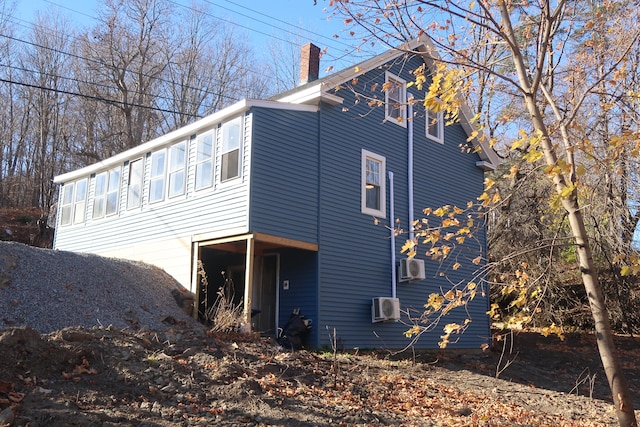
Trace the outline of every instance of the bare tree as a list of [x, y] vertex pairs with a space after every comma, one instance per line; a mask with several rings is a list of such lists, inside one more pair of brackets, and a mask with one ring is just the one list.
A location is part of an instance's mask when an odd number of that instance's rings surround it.
[[103, 158], [137, 145], [157, 135], [159, 131], [160, 120], [156, 111], [158, 103], [160, 81], [167, 66], [165, 53], [171, 28], [169, 18], [173, 13], [170, 3], [164, 0], [106, 0], [105, 10], [100, 13], [99, 22], [92, 30], [81, 37], [79, 51], [84, 59], [78, 70], [80, 92], [107, 105], [106, 114], [100, 114], [103, 123], [93, 128], [93, 133], [97, 132], [97, 140], [87, 142], [87, 156], [97, 158]]
[[71, 76], [70, 57], [62, 53], [69, 49], [72, 34], [66, 32], [70, 27], [69, 22], [54, 13], [48, 13], [37, 16], [29, 38], [30, 44], [22, 56], [23, 81], [31, 86], [24, 89], [26, 95], [28, 115], [31, 124], [24, 130], [29, 133], [21, 140], [27, 141], [24, 169], [30, 190], [29, 205], [42, 207], [44, 213], [48, 212], [53, 202], [55, 191], [52, 178], [61, 171], [67, 151], [67, 142], [70, 135], [69, 125], [73, 118], [70, 111], [72, 102], [68, 93], [72, 86], [71, 81], [67, 76]]

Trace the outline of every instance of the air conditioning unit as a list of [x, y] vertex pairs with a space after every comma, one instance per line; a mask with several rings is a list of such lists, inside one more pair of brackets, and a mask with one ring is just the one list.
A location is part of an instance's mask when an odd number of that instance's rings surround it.
[[384, 297], [377, 297], [372, 299], [372, 323], [388, 321], [400, 320], [400, 306], [398, 298]]
[[406, 258], [400, 260], [399, 272], [398, 276], [400, 282], [409, 282], [421, 280], [425, 279], [425, 269], [424, 260], [417, 259], [413, 258]]

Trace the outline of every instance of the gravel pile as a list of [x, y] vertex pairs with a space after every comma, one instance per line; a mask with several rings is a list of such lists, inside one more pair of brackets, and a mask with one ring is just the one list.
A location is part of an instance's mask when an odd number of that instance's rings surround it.
[[159, 331], [165, 330], [177, 322], [185, 322], [196, 327], [201, 325], [185, 313], [171, 293], [182, 288], [178, 282], [162, 270], [147, 264], [91, 255], [37, 248], [14, 242], [0, 242], [0, 330], [12, 326], [28, 326], [42, 333], [47, 333], [71, 326], [92, 327], [96, 326], [137, 329], [141, 328]]

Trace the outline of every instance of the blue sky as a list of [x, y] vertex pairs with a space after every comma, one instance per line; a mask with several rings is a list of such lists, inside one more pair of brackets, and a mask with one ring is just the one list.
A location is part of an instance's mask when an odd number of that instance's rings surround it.
[[[353, 49], [354, 44], [347, 33], [341, 19], [332, 16], [328, 6], [328, 0], [317, 0], [317, 4], [312, 0], [199, 0], [209, 6], [213, 15], [235, 27], [240, 34], [245, 34], [253, 43], [266, 48], [270, 39], [281, 40], [291, 40], [296, 34], [328, 51], [321, 64], [321, 76], [326, 67], [332, 66], [337, 70], [366, 58], [356, 55]], [[21, 26], [27, 26], [33, 21], [36, 11], [45, 12], [57, 8], [62, 15], [67, 16], [73, 24], [83, 28], [95, 24], [96, 11], [100, 4], [100, 0], [19, 0], [15, 16]], [[190, 7], [193, 0], [170, 0], [179, 7]]]

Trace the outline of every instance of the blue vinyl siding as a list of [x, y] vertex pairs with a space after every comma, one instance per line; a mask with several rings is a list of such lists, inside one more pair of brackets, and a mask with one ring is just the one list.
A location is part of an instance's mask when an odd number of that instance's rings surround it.
[[[280, 328], [284, 327], [290, 315], [295, 308], [300, 308], [300, 314], [313, 322], [312, 332], [307, 341], [311, 347], [317, 347], [318, 337], [324, 330], [318, 330], [318, 299], [317, 252], [290, 249], [279, 250], [280, 260], [279, 307], [278, 324]], [[283, 290], [283, 284], [285, 280], [289, 280], [289, 290]]]
[[[389, 231], [386, 226], [393, 222], [389, 208], [389, 188], [387, 176], [387, 216], [376, 226], [371, 217], [360, 212], [360, 170], [361, 148], [386, 157], [386, 170], [394, 173], [395, 217], [400, 219], [399, 227], [408, 230], [407, 129], [394, 123], [384, 122], [384, 108], [371, 109], [364, 103], [356, 103], [350, 90], [336, 93], [345, 98], [342, 106], [333, 107], [325, 105], [321, 111], [320, 176], [319, 258], [320, 312], [317, 329], [336, 328], [340, 346], [344, 349], [374, 347], [401, 348], [410, 343], [403, 333], [409, 327], [401, 322], [378, 324], [371, 324], [371, 298], [391, 296], [391, 253]], [[445, 127], [445, 145], [426, 139], [424, 116], [416, 106], [417, 116], [414, 120], [414, 219], [422, 219], [422, 208], [449, 204], [463, 207], [482, 193], [483, 173], [474, 164], [480, 158], [475, 154], [461, 153], [459, 145], [467, 140], [461, 125]], [[423, 249], [417, 257], [426, 260], [426, 281], [397, 284], [397, 296], [400, 300], [401, 310], [411, 307], [421, 310], [430, 293], [451, 288], [446, 278], [438, 275], [438, 264], [427, 258]], [[478, 297], [468, 308], [473, 320], [470, 328], [455, 347], [477, 348], [489, 338], [486, 299]], [[437, 347], [444, 324], [464, 321], [468, 316], [462, 308], [453, 312], [432, 332], [420, 338], [417, 347]], [[397, 60], [388, 70], [409, 82], [412, 77], [407, 73], [421, 63], [417, 57], [407, 61]], [[384, 66], [359, 77], [357, 85], [384, 84]], [[447, 271], [450, 280], [466, 282], [476, 267], [467, 261], [458, 271]], [[405, 234], [396, 238], [396, 259], [403, 258], [400, 249], [406, 238]], [[328, 338], [320, 334], [319, 346], [328, 345]], [[378, 91], [377, 95], [383, 99], [385, 93]]]
[[252, 171], [250, 189], [250, 207], [249, 226], [251, 231], [264, 233], [317, 244], [318, 190], [318, 113], [253, 108], [252, 112], [253, 116], [253, 132]]

